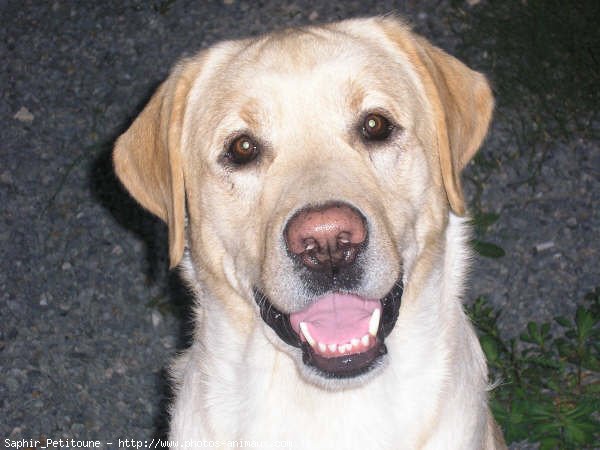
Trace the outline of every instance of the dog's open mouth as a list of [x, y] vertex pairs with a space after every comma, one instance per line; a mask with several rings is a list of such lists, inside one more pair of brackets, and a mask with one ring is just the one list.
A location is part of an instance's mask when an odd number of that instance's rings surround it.
[[387, 353], [384, 340], [392, 330], [398, 317], [403, 287], [400, 280], [383, 299], [369, 299], [348, 293], [336, 292], [323, 295], [302, 310], [287, 314], [278, 310], [261, 291], [254, 289], [255, 299], [260, 308], [261, 317], [277, 334], [286, 344], [303, 349], [303, 363], [313, 367], [325, 378], [351, 378], [365, 373], [376, 367], [381, 357]]

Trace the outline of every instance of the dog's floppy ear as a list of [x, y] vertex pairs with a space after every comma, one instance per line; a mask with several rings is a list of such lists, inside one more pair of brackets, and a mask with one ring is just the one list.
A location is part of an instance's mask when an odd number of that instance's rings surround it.
[[144, 207], [167, 223], [169, 231], [169, 245], [170, 267], [175, 267], [182, 258], [185, 244], [185, 198], [181, 148], [181, 132], [188, 93], [199, 71], [199, 60], [183, 60], [173, 71], [167, 80], [163, 82], [144, 109], [125, 133], [120, 136], [116, 142], [113, 157], [116, 174], [131, 195]]
[[390, 18], [383, 20], [384, 28], [389, 37], [402, 48], [417, 71], [432, 105], [435, 118], [440, 163], [443, 182], [451, 209], [460, 216], [466, 212], [460, 177], [460, 172], [475, 154], [486, 135], [491, 118], [494, 102], [492, 92], [486, 79], [482, 74], [472, 70], [455, 58], [431, 44], [425, 39], [410, 32], [407, 27]]
[[435, 112], [437, 122], [439, 155], [443, 180], [451, 208], [457, 215], [464, 215], [465, 208], [460, 177], [460, 173], [477, 151], [486, 135], [491, 118], [494, 103], [492, 93], [486, 78], [481, 74], [470, 69], [458, 60], [420, 37], [416, 37], [420, 55], [434, 83], [441, 105], [441, 110]]

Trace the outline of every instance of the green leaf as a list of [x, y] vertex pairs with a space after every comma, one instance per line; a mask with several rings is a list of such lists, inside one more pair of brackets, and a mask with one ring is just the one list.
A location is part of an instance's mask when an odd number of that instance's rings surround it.
[[543, 340], [541, 332], [540, 334], [540, 329], [537, 323], [533, 322], [529, 322], [527, 326], [527, 331], [528, 329], [529, 337], [533, 340], [531, 341], [527, 340], [527, 342], [533, 342], [538, 344], [539, 345], [543, 345]]
[[541, 336], [544, 341], [549, 335], [550, 329], [550, 324], [548, 323], [544, 323], [541, 327]]
[[[590, 393], [591, 394], [600, 394], [600, 383], [595, 383], [587, 386], [586, 387], [586, 391]], [[600, 404], [598, 409], [600, 410]]]
[[566, 440], [573, 443], [582, 444], [586, 442], [591, 437], [587, 430], [583, 427], [578, 424], [571, 422], [567, 422], [565, 429], [565, 436]]
[[571, 326], [571, 322], [569, 320], [562, 316], [558, 316], [560, 317], [555, 317], [554, 319], [557, 323], [563, 327], [567, 328]]
[[600, 372], [600, 361], [596, 356], [592, 355], [586, 355], [586, 356], [582, 362], [583, 366], [587, 369], [592, 370], [590, 371]]
[[536, 343], [535, 339], [529, 334], [531, 333], [522, 333], [518, 336], [520, 337], [521, 341], [529, 343]]
[[554, 344], [558, 351], [560, 356], [564, 358], [566, 358], [573, 354], [575, 352], [575, 348], [571, 342], [563, 338], [558, 338], [554, 340]]
[[486, 233], [484, 232], [500, 218], [499, 214], [491, 212], [492, 213], [481, 212], [474, 215], [470, 221], [471, 225], [475, 228], [478, 233]]
[[589, 336], [595, 321], [592, 315], [588, 310], [581, 306], [577, 308], [575, 321], [577, 328], [579, 338], [583, 341]]
[[483, 241], [474, 238], [471, 242], [473, 248], [476, 252], [485, 257], [494, 258], [499, 258], [505, 256], [505, 251], [500, 247], [492, 243]]
[[575, 419], [586, 418], [592, 415], [595, 411], [594, 405], [590, 402], [584, 403], [578, 405], [574, 408], [566, 412], [565, 415], [571, 419]]
[[534, 357], [528, 358], [528, 361], [534, 364], [541, 366], [545, 368], [551, 368], [556, 369], [560, 367], [559, 363], [553, 359], [545, 357], [540, 356], [538, 357]]
[[540, 439], [540, 450], [552, 450], [557, 449], [561, 447], [561, 443], [559, 438], [555, 437], [549, 437], [545, 438]]
[[531, 402], [529, 410], [529, 417], [539, 419], [546, 419], [550, 418], [550, 419], [554, 417], [554, 409], [552, 405]]
[[537, 323], [533, 322], [528, 322], [527, 327], [528, 333], [529, 331], [530, 336], [534, 337], [538, 332], [538, 327]]
[[548, 387], [549, 388], [556, 392], [559, 392], [561, 389], [561, 387], [558, 382], [552, 379], [548, 379], [550, 380], [547, 380], [546, 384]]
[[495, 362], [498, 358], [498, 345], [495, 339], [488, 335], [483, 335], [480, 340], [482, 348], [487, 358], [491, 362]]

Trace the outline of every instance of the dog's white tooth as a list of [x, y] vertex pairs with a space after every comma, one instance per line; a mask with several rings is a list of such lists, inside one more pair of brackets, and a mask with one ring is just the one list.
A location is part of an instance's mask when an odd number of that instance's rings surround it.
[[360, 342], [361, 341], [357, 338], [353, 338], [352, 340], [351, 338], [351, 346], [354, 348], [358, 347], [358, 346]]
[[304, 322], [300, 322], [299, 326], [303, 335], [311, 347], [315, 345], [316, 342], [310, 334], [306, 323]]
[[318, 347], [321, 353], [325, 353], [327, 349], [327, 347], [325, 343], [319, 342], [318, 345]]
[[371, 317], [368, 330], [369, 332], [372, 336], [376, 336], [378, 331], [381, 314], [381, 310], [379, 309], [375, 309]]
[[340, 354], [346, 353], [347, 349], [347, 345], [345, 344], [341, 344], [343, 345], [339, 345], [338, 350]]
[[370, 340], [370, 336], [369, 334], [365, 334], [361, 339], [361, 342], [364, 347], [368, 347], [369, 345]]
[[329, 350], [331, 353], [335, 353], [337, 349], [337, 344], [330, 344], [327, 346]]

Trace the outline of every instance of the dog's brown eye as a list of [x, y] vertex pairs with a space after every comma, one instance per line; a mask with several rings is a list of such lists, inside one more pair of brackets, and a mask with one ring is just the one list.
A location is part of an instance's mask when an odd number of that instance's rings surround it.
[[365, 139], [373, 141], [379, 141], [387, 139], [391, 133], [393, 127], [389, 120], [380, 114], [374, 113], [370, 113], [365, 118], [362, 127], [362, 133]]
[[226, 156], [233, 164], [240, 165], [247, 164], [256, 158], [258, 154], [258, 146], [254, 140], [246, 135], [242, 135], [233, 140], [229, 146]]

